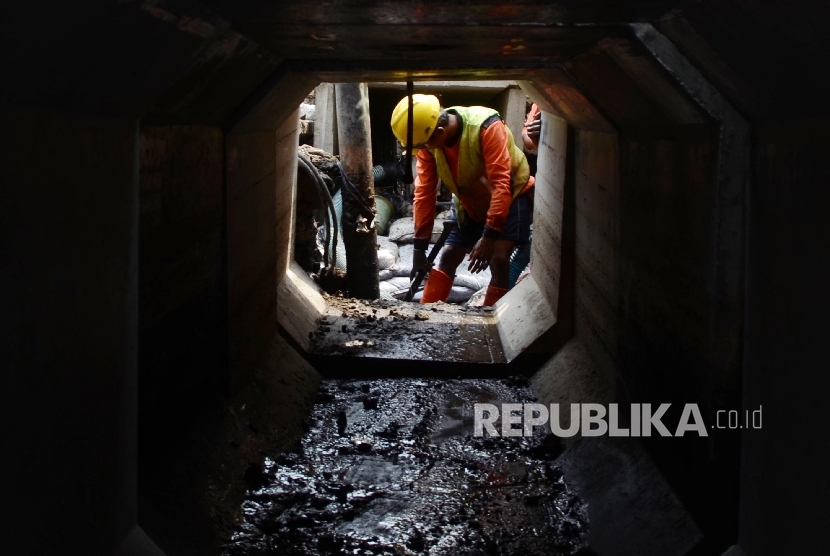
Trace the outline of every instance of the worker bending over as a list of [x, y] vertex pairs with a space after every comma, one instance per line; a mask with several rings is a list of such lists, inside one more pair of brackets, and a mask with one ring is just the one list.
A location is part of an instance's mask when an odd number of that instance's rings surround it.
[[[413, 113], [412, 150], [418, 149], [413, 206], [415, 237], [412, 275], [421, 269], [430, 271], [420, 303], [446, 301], [450, 293], [456, 270], [469, 250], [469, 270], [475, 274], [490, 266], [491, 278], [483, 304], [492, 305], [509, 290], [509, 259], [514, 246], [526, 243], [529, 239], [532, 216], [532, 189], [535, 179], [530, 175], [526, 157], [496, 110], [480, 106], [441, 108], [439, 100], [433, 95], [413, 94]], [[437, 268], [430, 269], [426, 254], [432, 233], [440, 179], [453, 194], [452, 213], [458, 224], [449, 235], [440, 256]], [[402, 145], [406, 147], [409, 98], [404, 96], [393, 111], [391, 125], [393, 132]]]

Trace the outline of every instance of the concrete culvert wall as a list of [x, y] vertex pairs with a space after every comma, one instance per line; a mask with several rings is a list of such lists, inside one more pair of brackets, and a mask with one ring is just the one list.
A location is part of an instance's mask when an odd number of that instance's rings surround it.
[[[710, 429], [709, 437], [574, 438], [557, 457], [565, 481], [587, 505], [588, 547], [601, 554], [805, 554], [819, 551], [828, 522], [826, 464], [813, 452], [823, 423], [825, 317], [830, 306], [819, 262], [826, 251], [829, 159], [826, 6], [704, 0], [699, 2], [548, 3], [532, 1], [517, 7], [486, 1], [423, 7], [399, 3], [333, 4], [315, 10], [302, 3], [121, 3], [93, 8], [11, 4], [2, 8], [4, 78], [0, 90], [0, 280], [5, 285], [1, 347], [6, 466], [6, 550], [18, 554], [216, 554], [242, 520], [240, 505], [248, 488], [263, 484], [266, 457], [294, 450], [307, 429], [320, 383], [356, 360], [343, 355], [317, 360], [309, 351], [328, 304], [292, 262], [299, 107], [319, 83], [511, 80], [544, 109], [544, 129], [536, 204], [532, 276], [506, 297], [483, 329], [499, 340], [505, 359], [485, 368], [495, 376], [524, 375], [541, 402], [672, 403], [664, 422], [675, 423], [684, 402], [697, 403], [709, 427], [720, 410], [765, 412], [761, 429]], [[473, 376], [482, 369], [453, 361], [436, 367], [413, 361], [386, 372], [412, 373], [421, 366], [451, 376]], [[388, 368], [375, 359], [371, 372]]]

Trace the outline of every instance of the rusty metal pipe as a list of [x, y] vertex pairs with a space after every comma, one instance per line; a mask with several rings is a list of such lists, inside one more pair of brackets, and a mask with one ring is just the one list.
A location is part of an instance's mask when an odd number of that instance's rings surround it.
[[362, 299], [378, 299], [380, 295], [378, 275], [377, 234], [375, 223], [374, 185], [371, 160], [371, 142], [368, 97], [368, 86], [364, 83], [344, 83], [335, 85], [340, 163], [343, 176], [342, 209], [342, 237], [346, 252], [347, 282], [350, 296]]

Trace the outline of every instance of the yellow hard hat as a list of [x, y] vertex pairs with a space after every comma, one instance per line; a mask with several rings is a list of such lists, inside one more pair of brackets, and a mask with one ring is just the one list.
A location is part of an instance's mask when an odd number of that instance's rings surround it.
[[[412, 137], [413, 145], [424, 145], [435, 129], [440, 111], [440, 101], [433, 95], [413, 94], [413, 130]], [[406, 95], [397, 105], [393, 111], [391, 121], [391, 126], [394, 134], [400, 142], [402, 146], [406, 147], [409, 100]]]

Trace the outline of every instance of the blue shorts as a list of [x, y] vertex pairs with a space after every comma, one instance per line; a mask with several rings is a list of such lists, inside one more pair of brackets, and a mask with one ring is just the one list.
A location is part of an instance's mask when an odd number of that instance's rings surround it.
[[[513, 241], [518, 245], [523, 245], [529, 242], [530, 236], [530, 226], [532, 222], [533, 210], [533, 204], [532, 199], [533, 189], [514, 199], [510, 206], [504, 230], [496, 239]], [[459, 246], [470, 250], [481, 237], [485, 227], [483, 223], [479, 223], [468, 216], [465, 227], [455, 226], [446, 240], [446, 245]], [[457, 214], [453, 203], [450, 219], [457, 220]]]

